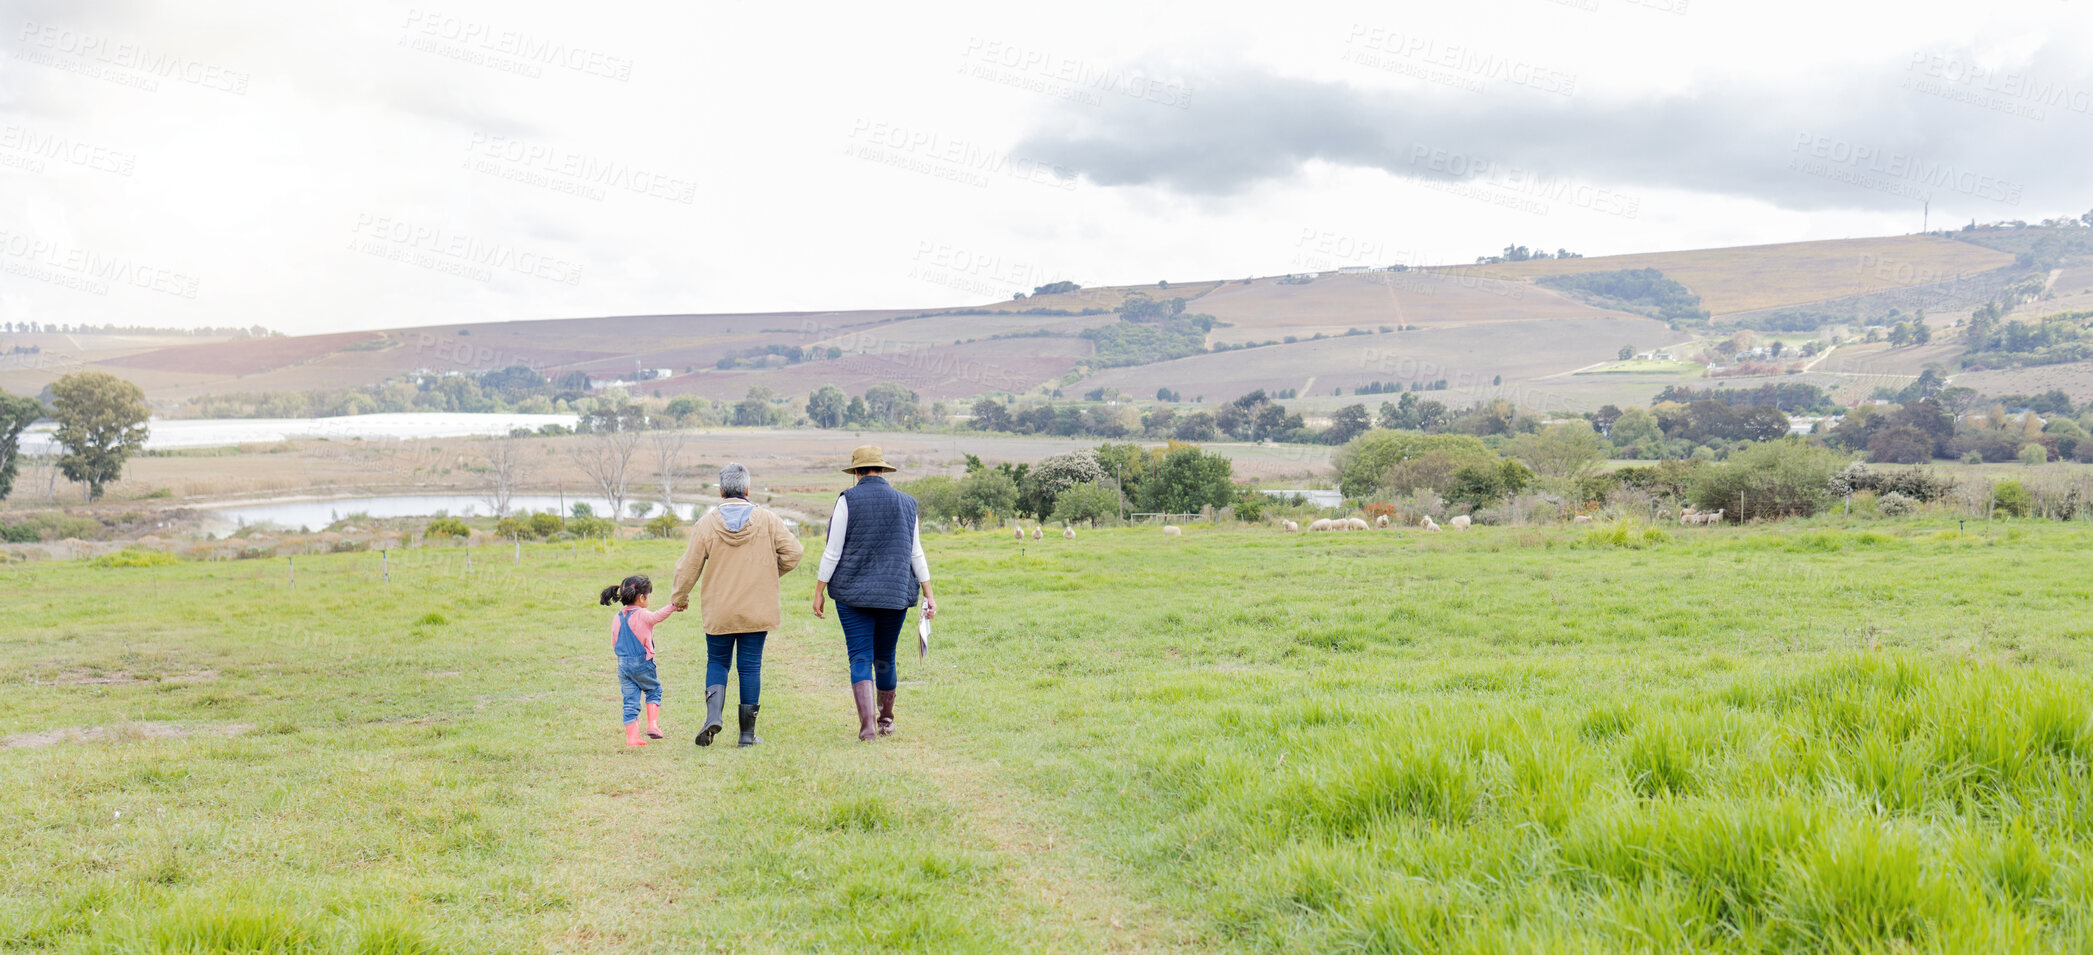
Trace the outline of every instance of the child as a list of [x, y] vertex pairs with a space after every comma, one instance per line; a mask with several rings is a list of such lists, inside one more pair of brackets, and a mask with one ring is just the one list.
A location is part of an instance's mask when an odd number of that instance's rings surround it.
[[677, 609], [674, 605], [656, 613], [647, 609], [652, 582], [644, 575], [634, 575], [600, 592], [600, 604], [608, 606], [616, 599], [622, 606], [613, 623], [614, 651], [618, 659], [618, 676], [623, 702], [623, 714], [628, 747], [646, 746], [637, 718], [644, 698], [647, 720], [645, 738], [662, 739], [664, 735], [659, 726], [661, 692], [655, 664], [655, 650], [652, 638], [653, 628]]

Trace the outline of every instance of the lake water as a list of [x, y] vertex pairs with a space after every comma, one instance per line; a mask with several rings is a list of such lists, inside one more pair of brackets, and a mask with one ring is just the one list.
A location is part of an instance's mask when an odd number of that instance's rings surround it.
[[[314, 531], [357, 512], [373, 518], [432, 517], [440, 512], [454, 517], [491, 516], [494, 512], [484, 499], [473, 495], [396, 495], [309, 499], [284, 499], [198, 508], [210, 516], [205, 523], [215, 530], [265, 522], [291, 531], [304, 526]], [[520, 495], [511, 498], [509, 513], [556, 512], [566, 516], [575, 503], [587, 503], [597, 516], [608, 516], [611, 510], [606, 500], [584, 496]], [[677, 502], [677, 515], [686, 520], [694, 519], [710, 509], [708, 504]], [[649, 517], [661, 514], [659, 499], [654, 499]]]
[[[228, 446], [246, 443], [273, 443], [295, 438], [323, 437], [335, 440], [363, 439], [372, 440], [504, 435], [516, 428], [536, 429], [551, 423], [573, 428], [579, 417], [569, 414], [398, 413], [291, 419], [152, 419], [146, 447], [153, 450]], [[22, 435], [21, 446], [23, 453], [46, 453], [55, 449], [49, 423], [33, 427]]]

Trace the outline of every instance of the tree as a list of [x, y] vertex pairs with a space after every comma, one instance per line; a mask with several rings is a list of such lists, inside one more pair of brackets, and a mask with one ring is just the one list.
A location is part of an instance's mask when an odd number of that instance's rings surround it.
[[1912, 340], [1914, 344], [1924, 345], [1930, 342], [1932, 335], [1930, 327], [1922, 318], [1913, 322], [1912, 327]]
[[1106, 476], [1094, 450], [1086, 449], [1049, 457], [1030, 469], [1021, 485], [1020, 511], [1044, 518], [1054, 512], [1059, 495], [1072, 487], [1099, 482]]
[[875, 422], [894, 427], [914, 429], [919, 423], [918, 398], [916, 393], [896, 382], [879, 382], [867, 389], [864, 398], [868, 412]]
[[1100, 522], [1116, 520], [1120, 515], [1119, 493], [1101, 483], [1079, 485], [1066, 489], [1057, 496], [1051, 515], [1052, 520], [1070, 524], [1083, 523], [1094, 525]]
[[0, 390], [0, 500], [4, 500], [10, 495], [19, 470], [19, 439], [24, 430], [44, 414], [45, 409], [41, 403], [32, 398], [14, 396]]
[[961, 484], [958, 516], [967, 523], [979, 526], [984, 520], [1015, 514], [1018, 494], [1017, 485], [1010, 472], [995, 468], [983, 468], [969, 475]]
[[1596, 411], [1591, 420], [1593, 431], [1603, 435], [1609, 435], [1615, 423], [1621, 416], [1623, 412], [1616, 404], [1606, 404]]
[[610, 516], [613, 520], [623, 512], [628, 491], [631, 461], [641, 439], [640, 432], [620, 430], [612, 432], [594, 432], [587, 443], [569, 450], [570, 456], [610, 505]]
[[733, 416], [733, 425], [751, 428], [772, 425], [771, 402], [772, 393], [769, 388], [762, 386], [751, 386], [744, 398], [735, 405]]
[[1521, 435], [1511, 443], [1510, 453], [1538, 474], [1553, 478], [1576, 479], [1589, 474], [1605, 456], [1600, 437], [1589, 428], [1574, 426], [1547, 426], [1534, 433]]
[[1327, 444], [1343, 444], [1370, 429], [1373, 424], [1373, 419], [1363, 404], [1353, 404], [1340, 409], [1333, 414], [1331, 426], [1324, 432], [1322, 440]]
[[684, 449], [689, 440], [688, 433], [664, 430], [649, 433], [649, 441], [654, 459], [656, 475], [660, 489], [663, 511], [668, 514], [674, 514], [673, 489], [676, 473]]
[[1165, 453], [1152, 478], [1141, 487], [1141, 509], [1148, 512], [1177, 514], [1198, 512], [1205, 507], [1227, 507], [1233, 497], [1232, 465], [1225, 455], [1207, 453], [1196, 447], [1178, 446]]
[[818, 428], [831, 429], [843, 427], [844, 416], [848, 403], [848, 397], [844, 392], [832, 385], [824, 385], [809, 396], [806, 409], [809, 420]]
[[50, 386], [53, 419], [58, 423], [53, 436], [65, 452], [58, 463], [66, 478], [84, 484], [88, 501], [100, 498], [107, 484], [119, 479], [128, 456], [142, 449], [149, 433], [147, 423], [151, 413], [139, 386], [104, 372], [78, 372], [64, 376]]
[[487, 467], [484, 473], [482, 500], [487, 504], [497, 519], [508, 515], [512, 497], [526, 476], [527, 468], [520, 439], [512, 436], [495, 439], [487, 455]]
[[1635, 354], [1635, 350], [1632, 344], [1622, 345], [1617, 354], [1618, 360], [1623, 361], [1631, 360]]
[[977, 430], [992, 431], [1010, 431], [1012, 427], [1011, 416], [1006, 405], [991, 398], [983, 398], [976, 401], [971, 408], [972, 420], [972, 427]]

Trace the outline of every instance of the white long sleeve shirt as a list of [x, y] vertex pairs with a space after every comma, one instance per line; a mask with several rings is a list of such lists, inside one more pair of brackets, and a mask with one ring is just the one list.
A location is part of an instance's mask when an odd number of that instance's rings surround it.
[[[842, 557], [848, 519], [847, 501], [839, 496], [828, 526], [826, 543], [816, 579], [825, 584], [830, 580]], [[926, 557], [920, 541], [920, 519], [912, 531], [911, 566], [919, 582], [927, 582], [931, 579]]]

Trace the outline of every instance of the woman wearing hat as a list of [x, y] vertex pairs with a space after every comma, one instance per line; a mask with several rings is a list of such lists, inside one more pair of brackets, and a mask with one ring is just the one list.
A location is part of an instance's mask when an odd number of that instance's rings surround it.
[[897, 470], [886, 463], [879, 447], [868, 445], [854, 449], [847, 473], [857, 476], [856, 485], [841, 493], [832, 514], [811, 605], [816, 618], [825, 617], [825, 597], [833, 596], [845, 638], [861, 742], [892, 733], [897, 679], [895, 659], [897, 641], [909, 608], [915, 605], [920, 591], [925, 619], [934, 619], [936, 610], [927, 561], [921, 546], [916, 500], [890, 485], [882, 475]]

